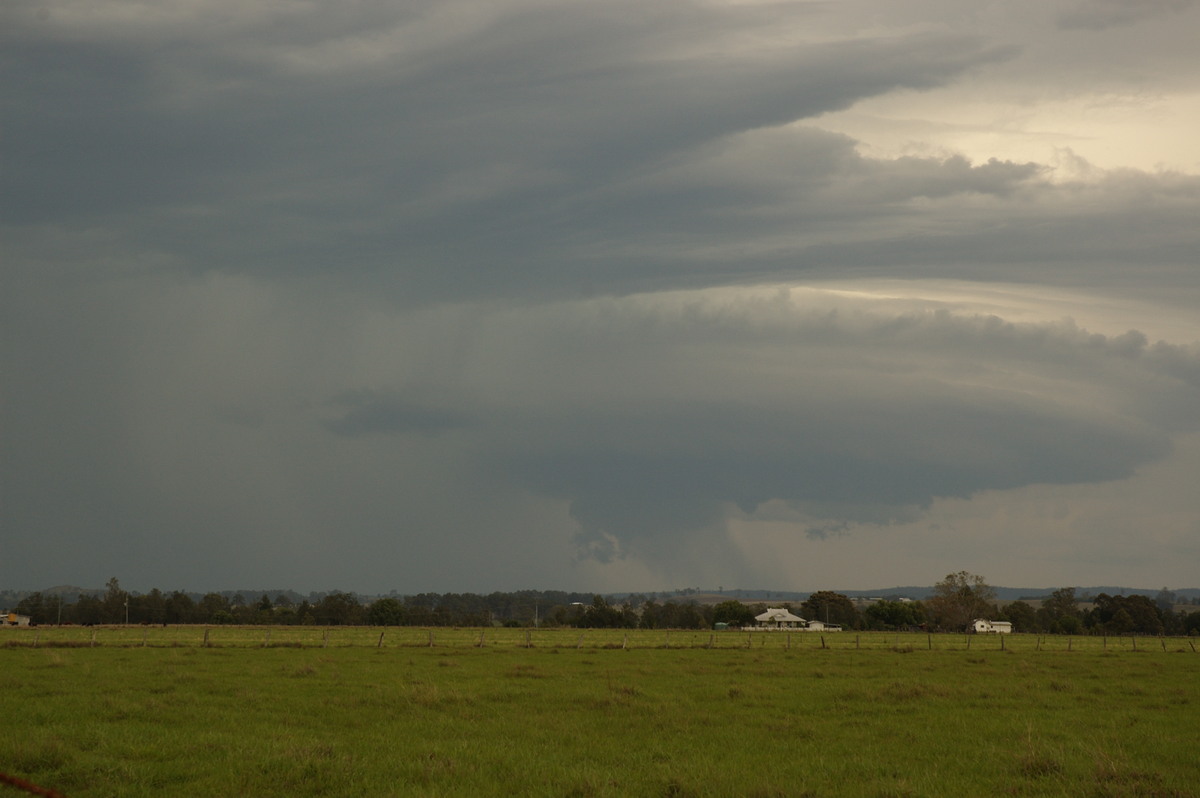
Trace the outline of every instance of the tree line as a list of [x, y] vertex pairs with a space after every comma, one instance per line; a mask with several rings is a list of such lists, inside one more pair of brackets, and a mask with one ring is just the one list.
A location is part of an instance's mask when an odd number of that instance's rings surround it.
[[[393, 595], [365, 601], [354, 593], [337, 591], [300, 600], [281, 592], [247, 601], [239, 594], [206, 593], [198, 598], [179, 590], [168, 593], [156, 589], [144, 594], [127, 592], [114, 577], [101, 595], [82, 594], [73, 602], [38, 592], [24, 597], [14, 608], [37, 624], [171, 624], [441, 626], [566, 626], [582, 628], [706, 629], [722, 623], [734, 628], [751, 626], [768, 605], [731, 600], [703, 605], [690, 598], [658, 600], [656, 595], [633, 594], [618, 602], [600, 595], [551, 591]], [[796, 606], [786, 601], [780, 605], [804, 618], [855, 630], [897, 630], [962, 631], [978, 618], [1010, 621], [1015, 631], [1030, 633], [1180, 635], [1200, 634], [1200, 612], [1175, 611], [1175, 596], [1165, 589], [1156, 597], [1100, 594], [1082, 603], [1073, 587], [1060, 588], [1034, 605], [1020, 600], [1000, 605], [983, 577], [960, 570], [936, 584], [932, 596], [922, 601], [880, 600], [862, 606], [842, 593], [818, 590]]]

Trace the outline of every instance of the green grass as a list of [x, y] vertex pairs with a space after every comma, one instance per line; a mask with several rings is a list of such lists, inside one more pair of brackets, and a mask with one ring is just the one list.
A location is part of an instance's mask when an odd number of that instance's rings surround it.
[[[142, 647], [142, 630], [99, 629], [94, 648], [88, 630], [43, 630], [39, 645], [0, 646], [5, 688], [0, 694], [0, 769], [73, 796], [227, 795], [864, 796], [1200, 796], [1200, 659], [1184, 641], [1138, 641], [1139, 650], [1077, 639], [1069, 653], [1060, 639], [1009, 638], [1002, 653], [996, 639], [947, 636], [897, 638], [849, 633], [819, 637], [767, 635], [717, 634], [682, 632], [650, 632], [624, 633], [534, 630], [526, 649], [524, 630], [488, 630], [479, 648], [479, 630], [435, 630], [432, 648], [426, 630], [388, 630], [379, 649], [377, 629], [331, 629], [327, 648], [323, 630], [272, 629], [271, 646], [264, 648], [265, 629], [212, 629], [209, 648], [201, 647], [203, 629], [150, 629]], [[51, 631], [81, 632], [81, 639], [49, 640]]]

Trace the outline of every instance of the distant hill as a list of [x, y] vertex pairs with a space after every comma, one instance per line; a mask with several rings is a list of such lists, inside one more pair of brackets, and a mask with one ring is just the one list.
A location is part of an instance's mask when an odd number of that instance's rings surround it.
[[[610, 600], [622, 601], [630, 597], [653, 598], [657, 601], [694, 602], [698, 604], [712, 604], [733, 600], [749, 603], [801, 603], [815, 591], [786, 591], [759, 589], [732, 589], [710, 590], [697, 588], [692, 589], [642, 593], [628, 593], [606, 594]], [[876, 598], [893, 600], [901, 598], [923, 600], [933, 596], [934, 586], [913, 586], [909, 585], [866, 590], [832, 590], [852, 598], [861, 599]], [[1142, 595], [1155, 598], [1162, 588], [1136, 588], [1112, 586], [1075, 586], [1076, 596], [1082, 602], [1102, 593], [1110, 595]], [[1049, 597], [1058, 587], [1040, 588], [993, 586], [998, 601], [1037, 600]], [[1190, 603], [1200, 598], [1200, 588], [1171, 589], [1179, 603]]]

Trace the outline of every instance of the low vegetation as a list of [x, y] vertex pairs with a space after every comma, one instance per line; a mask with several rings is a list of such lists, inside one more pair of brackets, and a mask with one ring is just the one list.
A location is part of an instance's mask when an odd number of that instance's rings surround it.
[[910, 796], [1012, 795], [1200, 798], [1200, 763], [1193, 750], [1200, 735], [1200, 657], [1187, 639], [842, 633], [838, 635], [640, 630], [413, 629], [213, 627], [179, 627], [7, 630], [0, 639], [0, 660], [7, 686], [0, 694], [0, 769], [71, 796], [247, 795]]

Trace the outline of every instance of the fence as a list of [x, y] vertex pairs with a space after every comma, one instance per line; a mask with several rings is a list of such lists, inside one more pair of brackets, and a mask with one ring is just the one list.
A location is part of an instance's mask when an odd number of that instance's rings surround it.
[[0, 631], [0, 647], [237, 647], [241, 648], [422, 647], [502, 647], [611, 649], [686, 648], [818, 650], [891, 650], [905, 653], [923, 650], [1070, 652], [1080, 651], [1197, 652], [1194, 639], [1181, 637], [1100, 636], [1067, 636], [1024, 634], [983, 635], [874, 632], [816, 632], [671, 630], [480, 628], [256, 626], [47, 626]]

